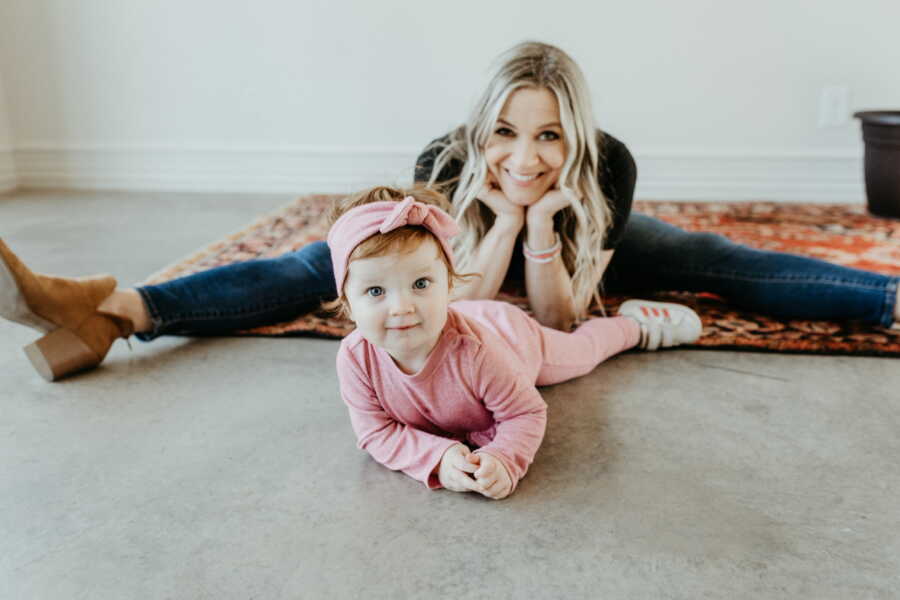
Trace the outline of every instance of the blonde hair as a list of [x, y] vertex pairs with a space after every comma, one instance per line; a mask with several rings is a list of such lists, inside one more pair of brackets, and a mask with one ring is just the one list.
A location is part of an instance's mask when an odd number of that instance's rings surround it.
[[[572, 278], [574, 298], [578, 318], [585, 318], [592, 302], [601, 303], [599, 287], [603, 272], [600, 254], [611, 219], [611, 210], [598, 182], [601, 150], [598, 146], [587, 83], [577, 64], [559, 48], [539, 42], [522, 42], [500, 56], [486, 90], [474, 107], [467, 123], [453, 132], [435, 160], [428, 185], [446, 191], [456, 186], [452, 198], [452, 213], [463, 230], [454, 240], [454, 251], [459, 265], [470, 265], [478, 246], [493, 222], [493, 212], [476, 199], [486, 180], [488, 170], [484, 150], [504, 106], [512, 93], [523, 88], [546, 89], [554, 94], [558, 102], [566, 154], [557, 186], [573, 200], [555, 216], [555, 227], [562, 241], [562, 259]], [[445, 182], [437, 182], [438, 174], [453, 160], [464, 161], [464, 166], [459, 177]]]
[[[423, 226], [408, 225], [383, 233], [378, 233], [366, 239], [356, 246], [349, 256], [348, 265], [354, 260], [387, 255], [387, 254], [412, 252], [428, 239], [433, 240], [438, 249], [440, 258], [447, 268], [450, 287], [477, 275], [472, 273], [460, 273], [455, 270], [451, 258], [447, 256], [434, 234]], [[365, 190], [336, 201], [329, 212], [327, 219], [330, 228], [344, 213], [359, 206], [371, 203], [388, 201], [399, 202], [411, 195], [416, 201], [437, 206], [448, 212], [451, 205], [443, 194], [435, 190], [420, 185], [409, 189], [399, 189], [386, 186], [379, 186]], [[341, 317], [347, 317], [349, 304], [343, 289], [340, 289], [336, 299], [322, 303], [322, 309]]]

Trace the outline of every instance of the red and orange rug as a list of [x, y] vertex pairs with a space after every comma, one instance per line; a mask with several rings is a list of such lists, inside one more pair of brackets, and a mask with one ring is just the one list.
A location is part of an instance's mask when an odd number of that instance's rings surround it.
[[[862, 205], [785, 204], [764, 202], [726, 203], [637, 202], [634, 209], [686, 229], [720, 233], [738, 242], [762, 249], [790, 252], [818, 258], [839, 264], [894, 275], [900, 275], [900, 221], [869, 216]], [[736, 309], [719, 298], [706, 294], [664, 293], [655, 298], [689, 304], [700, 314], [704, 324], [704, 334], [694, 347], [784, 352], [900, 356], [900, 330], [877, 328], [856, 323], [799, 320], [783, 321]], [[324, 237], [327, 231], [323, 218], [326, 208], [336, 196], [312, 195], [302, 197], [272, 214], [262, 217], [243, 230], [205, 248], [150, 277], [145, 283], [157, 283], [218, 266], [256, 258], [274, 257]], [[353, 330], [350, 322], [313, 314], [283, 323], [240, 332], [236, 334], [275, 336], [306, 334], [338, 338]], [[527, 308], [523, 297], [504, 294], [500, 298]], [[606, 301], [607, 310], [612, 312], [624, 298], [610, 296]]]

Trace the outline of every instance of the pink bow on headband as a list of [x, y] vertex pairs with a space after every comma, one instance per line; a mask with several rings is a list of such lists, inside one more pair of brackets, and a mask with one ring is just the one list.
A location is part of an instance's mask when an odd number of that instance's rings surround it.
[[457, 224], [448, 214], [437, 207], [416, 201], [412, 196], [407, 196], [403, 201], [399, 202], [388, 216], [386, 216], [379, 229], [380, 233], [385, 233], [406, 225], [422, 225], [437, 235], [439, 239], [453, 237], [459, 233], [459, 228]]

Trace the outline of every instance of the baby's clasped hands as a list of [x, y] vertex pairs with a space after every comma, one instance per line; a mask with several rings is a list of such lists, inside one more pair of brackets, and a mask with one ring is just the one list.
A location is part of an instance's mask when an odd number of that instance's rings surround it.
[[499, 459], [485, 452], [473, 453], [464, 444], [455, 444], [445, 451], [440, 463], [438, 475], [441, 485], [449, 491], [462, 492], [474, 491], [490, 498], [499, 500], [508, 496], [512, 489], [512, 480], [505, 467]]

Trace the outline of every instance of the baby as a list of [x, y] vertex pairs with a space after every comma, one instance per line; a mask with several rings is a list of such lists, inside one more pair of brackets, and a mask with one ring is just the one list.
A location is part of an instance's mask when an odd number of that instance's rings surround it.
[[476, 275], [461, 275], [455, 270], [450, 240], [458, 231], [455, 221], [436, 205], [446, 203], [440, 193], [420, 187], [407, 192], [381, 186], [355, 196], [336, 208], [328, 238], [339, 297], [330, 306], [341, 310], [355, 322], [357, 329], [342, 341], [337, 357], [338, 382], [360, 447], [386, 467], [404, 472], [430, 488], [479, 493], [495, 500], [511, 495], [530, 465], [544, 436], [547, 406], [535, 386], [558, 383], [587, 373], [608, 357], [633, 347], [671, 346], [695, 341], [701, 333], [700, 319], [689, 308], [676, 304], [628, 301], [617, 317], [588, 319], [570, 334], [542, 326], [520, 309], [504, 302], [481, 300], [450, 302], [454, 285]]

